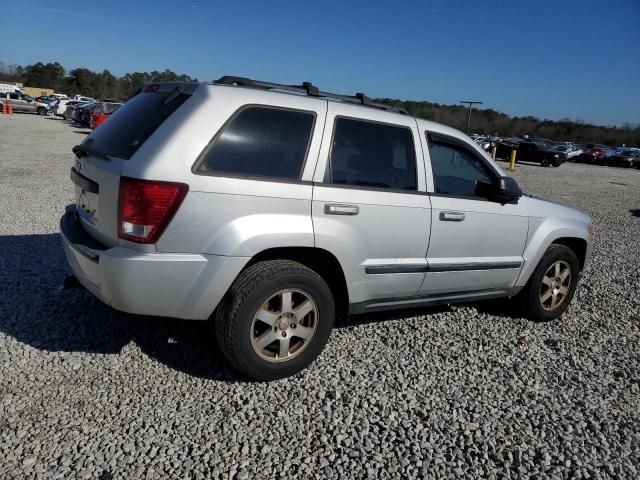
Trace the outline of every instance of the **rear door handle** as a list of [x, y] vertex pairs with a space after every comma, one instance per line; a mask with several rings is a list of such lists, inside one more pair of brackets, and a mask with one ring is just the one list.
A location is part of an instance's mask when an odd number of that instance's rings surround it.
[[462, 221], [465, 219], [465, 215], [463, 212], [449, 211], [444, 211], [439, 213], [439, 219], [442, 221], [455, 221], [457, 222]]
[[357, 215], [359, 212], [359, 207], [355, 205], [337, 204], [324, 204], [324, 213], [328, 215]]

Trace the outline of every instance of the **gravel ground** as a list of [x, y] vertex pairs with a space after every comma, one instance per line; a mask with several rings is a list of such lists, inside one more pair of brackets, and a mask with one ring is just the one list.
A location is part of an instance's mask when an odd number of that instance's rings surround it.
[[536, 325], [492, 304], [353, 317], [334, 331], [325, 351], [312, 367], [294, 378], [263, 384], [238, 381], [216, 350], [208, 324], [132, 316], [112, 311], [83, 290], [63, 290], [61, 284], [66, 268], [56, 226], [65, 204], [73, 201], [68, 173], [72, 162], [71, 147], [83, 138], [83, 131], [57, 119], [18, 115], [0, 117], [0, 330], [0, 478], [241, 478], [307, 477], [328, 478], [638, 478], [640, 474], [640, 368], [638, 344], [640, 339], [640, 171], [568, 164], [558, 168], [518, 165], [515, 175], [525, 190], [577, 205], [594, 218], [595, 246], [592, 263], [581, 283], [572, 306], [560, 321]]

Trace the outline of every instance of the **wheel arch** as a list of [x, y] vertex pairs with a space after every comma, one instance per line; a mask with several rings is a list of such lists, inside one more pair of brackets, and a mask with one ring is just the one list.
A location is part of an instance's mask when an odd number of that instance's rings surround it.
[[338, 260], [332, 253], [327, 250], [315, 247], [275, 247], [261, 251], [252, 257], [245, 267], [246, 268], [259, 262], [269, 260], [291, 260], [302, 264], [313, 270], [317, 273], [325, 280], [333, 295], [336, 309], [336, 314], [340, 315], [344, 315], [348, 314], [349, 308], [349, 297], [347, 284], [343, 269]]
[[551, 244], [558, 244], [563, 245], [571, 249], [574, 253], [578, 259], [579, 264], [581, 272], [583, 270], [585, 265], [587, 252], [587, 242], [585, 239], [576, 237], [562, 237], [554, 240]]
[[533, 236], [529, 241], [524, 253], [525, 263], [514, 286], [520, 287], [524, 286], [528, 281], [546, 252], [552, 244], [562, 244], [573, 250], [578, 259], [581, 272], [587, 265], [590, 252], [588, 234], [587, 229], [577, 222], [565, 221], [562, 226], [553, 221], [548, 221], [536, 230]]

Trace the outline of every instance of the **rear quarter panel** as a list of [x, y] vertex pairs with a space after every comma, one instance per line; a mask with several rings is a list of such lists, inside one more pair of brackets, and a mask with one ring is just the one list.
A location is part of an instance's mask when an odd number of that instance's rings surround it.
[[256, 181], [237, 179], [230, 179], [229, 184], [235, 184], [234, 191], [252, 192], [252, 194], [244, 194], [221, 192], [190, 192], [173, 220], [156, 245], [159, 252], [179, 252], [202, 253], [217, 255], [251, 257], [263, 250], [270, 248], [293, 246], [314, 246], [313, 226], [311, 220], [311, 185], [286, 185], [287, 196], [281, 197], [270, 195], [273, 185], [251, 185]]
[[[288, 246], [314, 246], [313, 228], [311, 220], [312, 178], [317, 160], [326, 114], [326, 101], [312, 98], [234, 87], [201, 85], [194, 94], [193, 102], [189, 101], [165, 122], [135, 155], [154, 160], [147, 162], [133, 162], [125, 174], [129, 176], [185, 183], [189, 185], [189, 194], [157, 244], [158, 252], [178, 252], [250, 257], [265, 249]], [[301, 178], [295, 181], [198, 174], [192, 173], [192, 167], [201, 153], [235, 111], [246, 105], [266, 105], [314, 112], [316, 116], [311, 139]]]

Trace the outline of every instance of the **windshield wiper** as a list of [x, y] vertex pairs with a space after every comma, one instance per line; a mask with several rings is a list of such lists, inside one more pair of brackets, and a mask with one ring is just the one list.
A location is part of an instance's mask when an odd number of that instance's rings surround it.
[[83, 157], [89, 155], [106, 160], [110, 160], [108, 156], [105, 154], [96, 150], [85, 144], [79, 144], [72, 147], [72, 151], [78, 159]]

